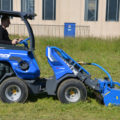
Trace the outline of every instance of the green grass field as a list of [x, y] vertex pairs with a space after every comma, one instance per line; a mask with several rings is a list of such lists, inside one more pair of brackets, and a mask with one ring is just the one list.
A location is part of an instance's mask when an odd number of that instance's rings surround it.
[[[0, 120], [120, 120], [120, 107], [118, 106], [112, 106], [106, 107], [103, 105], [98, 103], [92, 94], [88, 94], [88, 97], [86, 102], [81, 102], [73, 104], [62, 104], [58, 101], [56, 97], [48, 96], [45, 94], [40, 94], [42, 95], [34, 96], [30, 96], [25, 104], [13, 103], [15, 104], [5, 104], [1, 102], [0, 103]], [[92, 62], [94, 62], [99, 64], [105, 68], [111, 75], [114, 81], [116, 81], [120, 82], [120, 39], [108, 40], [99, 39], [95, 38], [75, 38], [77, 39], [69, 38], [64, 39], [56, 38], [41, 38], [37, 37], [36, 40], [36, 48], [35, 53], [41, 72], [41, 77], [48, 77], [53, 75], [53, 74], [52, 70], [47, 62], [46, 55], [45, 57], [45, 52], [46, 46], [56, 46], [60, 48], [61, 48], [73, 58], [77, 61]], [[93, 76], [91, 77], [101, 78], [105, 76], [105, 74], [97, 68], [95, 67], [89, 66], [85, 66], [85, 67]]]

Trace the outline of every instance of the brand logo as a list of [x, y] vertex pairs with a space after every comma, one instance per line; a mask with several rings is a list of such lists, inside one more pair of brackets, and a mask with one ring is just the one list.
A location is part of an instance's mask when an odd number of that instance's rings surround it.
[[64, 69], [66, 68], [56, 67], [56, 69]]
[[0, 58], [5, 58], [6, 59], [10, 57], [10, 55], [8, 54], [0, 54]]

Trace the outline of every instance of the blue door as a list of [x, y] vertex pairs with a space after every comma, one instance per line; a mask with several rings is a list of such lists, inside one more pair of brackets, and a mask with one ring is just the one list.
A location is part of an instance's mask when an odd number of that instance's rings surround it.
[[75, 37], [75, 23], [64, 23], [64, 37]]

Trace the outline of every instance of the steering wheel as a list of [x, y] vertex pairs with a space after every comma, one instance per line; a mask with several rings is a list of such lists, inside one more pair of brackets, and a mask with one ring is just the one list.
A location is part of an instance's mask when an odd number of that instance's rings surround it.
[[24, 44], [24, 46], [28, 48], [28, 44], [27, 41], [31, 38], [27, 38], [25, 39], [20, 41], [19, 44]]

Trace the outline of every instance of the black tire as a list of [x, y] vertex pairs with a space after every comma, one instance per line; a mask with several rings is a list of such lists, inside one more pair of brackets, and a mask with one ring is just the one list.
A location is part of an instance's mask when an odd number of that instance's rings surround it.
[[8, 78], [1, 83], [0, 88], [0, 98], [2, 102], [8, 103], [12, 103], [17, 102], [24, 103], [26, 100], [28, 96], [28, 88], [24, 81], [23, 81], [16, 77], [12, 77]]
[[59, 100], [63, 103], [75, 103], [79, 101], [85, 101], [87, 97], [87, 92], [86, 88], [82, 82], [76, 79], [70, 79], [68, 80], [67, 80], [61, 83], [57, 91], [57, 96]]

